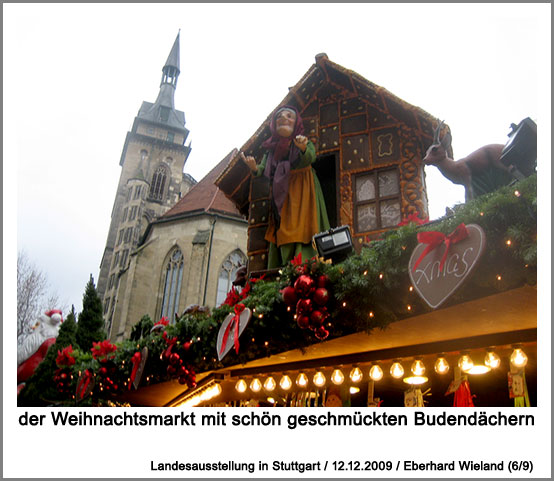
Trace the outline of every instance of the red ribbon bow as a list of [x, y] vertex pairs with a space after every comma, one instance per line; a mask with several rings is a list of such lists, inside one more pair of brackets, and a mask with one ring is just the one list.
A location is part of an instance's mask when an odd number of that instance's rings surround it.
[[221, 356], [226, 347], [229, 334], [232, 326], [235, 326], [234, 333], [234, 344], [237, 355], [239, 351], [239, 330], [240, 316], [245, 308], [244, 304], [237, 304], [234, 308], [235, 315], [229, 323], [226, 328], [222, 340], [222, 345], [220, 351]]
[[461, 223], [451, 234], [447, 235], [435, 231], [421, 232], [417, 234], [417, 239], [419, 243], [427, 244], [427, 246], [415, 263], [412, 270], [415, 271], [415, 270], [426, 255], [438, 247], [444, 242], [446, 246], [446, 248], [440, 263], [440, 272], [442, 272], [451, 244], [455, 244], [468, 237], [469, 233], [464, 223]]
[[129, 384], [129, 390], [131, 390], [131, 386], [135, 380], [136, 376], [142, 357], [140, 352], [136, 352], [131, 359], [131, 361], [133, 364], [133, 368], [130, 377], [131, 382]]

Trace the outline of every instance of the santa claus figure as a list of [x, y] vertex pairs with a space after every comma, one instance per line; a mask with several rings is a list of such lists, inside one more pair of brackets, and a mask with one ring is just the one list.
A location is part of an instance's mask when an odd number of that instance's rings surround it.
[[49, 310], [40, 316], [39, 320], [32, 333], [26, 337], [22, 344], [18, 346], [17, 355], [17, 362], [18, 366], [17, 373], [17, 381], [19, 385], [28, 379], [34, 372], [45, 357], [49, 347], [55, 343], [60, 326], [63, 321], [61, 310]]

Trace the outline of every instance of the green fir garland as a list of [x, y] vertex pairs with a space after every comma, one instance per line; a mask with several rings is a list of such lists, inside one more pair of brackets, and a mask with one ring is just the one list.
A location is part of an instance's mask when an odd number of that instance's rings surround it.
[[[421, 226], [412, 223], [384, 233], [381, 240], [373, 241], [338, 265], [305, 259], [302, 265], [312, 277], [327, 276], [330, 299], [327, 305], [330, 315], [326, 321], [330, 334], [328, 339], [364, 331], [369, 334], [374, 328], [384, 328], [392, 322], [431, 311], [411, 287], [407, 264], [417, 243], [417, 232], [431, 230], [449, 234], [461, 223], [481, 225], [486, 234], [486, 248], [477, 269], [444, 305], [453, 305], [525, 285], [536, 285], [537, 249], [537, 211], [536, 174], [519, 182], [455, 207], [453, 215]], [[319, 341], [310, 330], [299, 327], [282, 299], [281, 289], [293, 284], [300, 274], [297, 265], [286, 265], [276, 279], [253, 282], [246, 298], [240, 301], [254, 313], [240, 340], [240, 349], [238, 355], [232, 349], [222, 362], [217, 360], [216, 341], [221, 322], [234, 310], [232, 306], [226, 305], [213, 309], [211, 313], [186, 314], [177, 319], [176, 323], [165, 327], [165, 338], [160, 330], [140, 338], [119, 343], [112, 362], [117, 368], [114, 383], [119, 386], [118, 391], [109, 394], [99, 390], [99, 382], [94, 383], [92, 395], [81, 400], [57, 398], [60, 404], [81, 405], [86, 404], [103, 405], [129, 391], [129, 381], [133, 367], [132, 356], [148, 347], [148, 358], [142, 378], [142, 385], [166, 381], [172, 378], [167, 371], [168, 362], [164, 357], [169, 339], [177, 338], [173, 350], [197, 373], [242, 363], [293, 349], [302, 349]], [[80, 374], [87, 369], [97, 378], [102, 364], [89, 353], [75, 350], [76, 363], [72, 367], [74, 393]]]

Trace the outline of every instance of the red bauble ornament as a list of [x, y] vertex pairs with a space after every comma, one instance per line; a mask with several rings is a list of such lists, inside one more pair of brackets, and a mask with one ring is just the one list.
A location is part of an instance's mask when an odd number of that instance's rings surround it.
[[320, 327], [323, 323], [325, 318], [324, 314], [320, 311], [319, 310], [315, 310], [311, 313], [310, 318], [310, 327], [315, 328], [316, 328]]
[[167, 367], [167, 371], [168, 375], [172, 376], [173, 375], [176, 373], [176, 368], [174, 366], [170, 365], [168, 366]]
[[319, 340], [323, 340], [327, 338], [329, 334], [329, 331], [322, 326], [321, 326], [315, 330], [315, 335]]
[[304, 329], [308, 328], [310, 323], [310, 319], [308, 316], [302, 315], [303, 316], [298, 316], [297, 321], [298, 326], [303, 329]]
[[329, 278], [325, 275], [320, 275], [317, 280], [317, 287], [319, 288], [323, 288], [327, 286], [329, 281]]
[[308, 275], [302, 275], [295, 281], [294, 288], [298, 296], [303, 297], [307, 297], [310, 295], [315, 283], [314, 279]]
[[190, 349], [191, 345], [191, 343], [187, 341], [183, 344], [183, 348], [186, 352], [187, 351]]
[[313, 297], [314, 302], [320, 306], [323, 306], [328, 302], [329, 298], [329, 293], [327, 289], [322, 287], [320, 287], [315, 290]]
[[296, 293], [295, 288], [291, 286], [287, 286], [281, 291], [283, 300], [286, 304], [290, 306], [295, 304], [298, 301]]
[[312, 301], [311, 299], [302, 299], [298, 301], [296, 308], [296, 312], [298, 316], [306, 315], [310, 314], [313, 308]]
[[170, 364], [173, 365], [179, 364], [181, 360], [179, 354], [175, 353], [172, 353], [169, 359]]
[[107, 368], [105, 367], [101, 367], [99, 370], [99, 374], [102, 376], [106, 376], [108, 372]]

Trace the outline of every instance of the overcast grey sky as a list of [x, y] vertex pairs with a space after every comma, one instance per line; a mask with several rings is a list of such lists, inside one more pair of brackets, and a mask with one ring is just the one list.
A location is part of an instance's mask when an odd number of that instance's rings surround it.
[[[143, 100], [153, 102], [158, 94], [161, 71], [179, 28], [181, 32], [181, 72], [175, 97], [176, 108], [184, 111], [193, 149], [184, 171], [199, 180], [234, 147], [240, 147], [313, 63], [315, 55], [325, 51], [330, 59], [446, 121], [452, 129], [455, 158], [464, 156], [486, 143], [506, 143], [510, 125], [530, 116], [550, 133], [550, 4], [270, 4], [4, 4], [4, 284], [5, 300], [14, 298], [8, 284], [14, 284], [16, 251], [23, 248], [48, 277], [61, 299], [80, 310], [82, 295], [90, 274], [97, 279], [120, 169], [119, 160], [126, 135]], [[450, 183], [435, 168], [426, 167], [431, 218], [442, 216], [446, 207], [463, 201], [463, 188]]]

